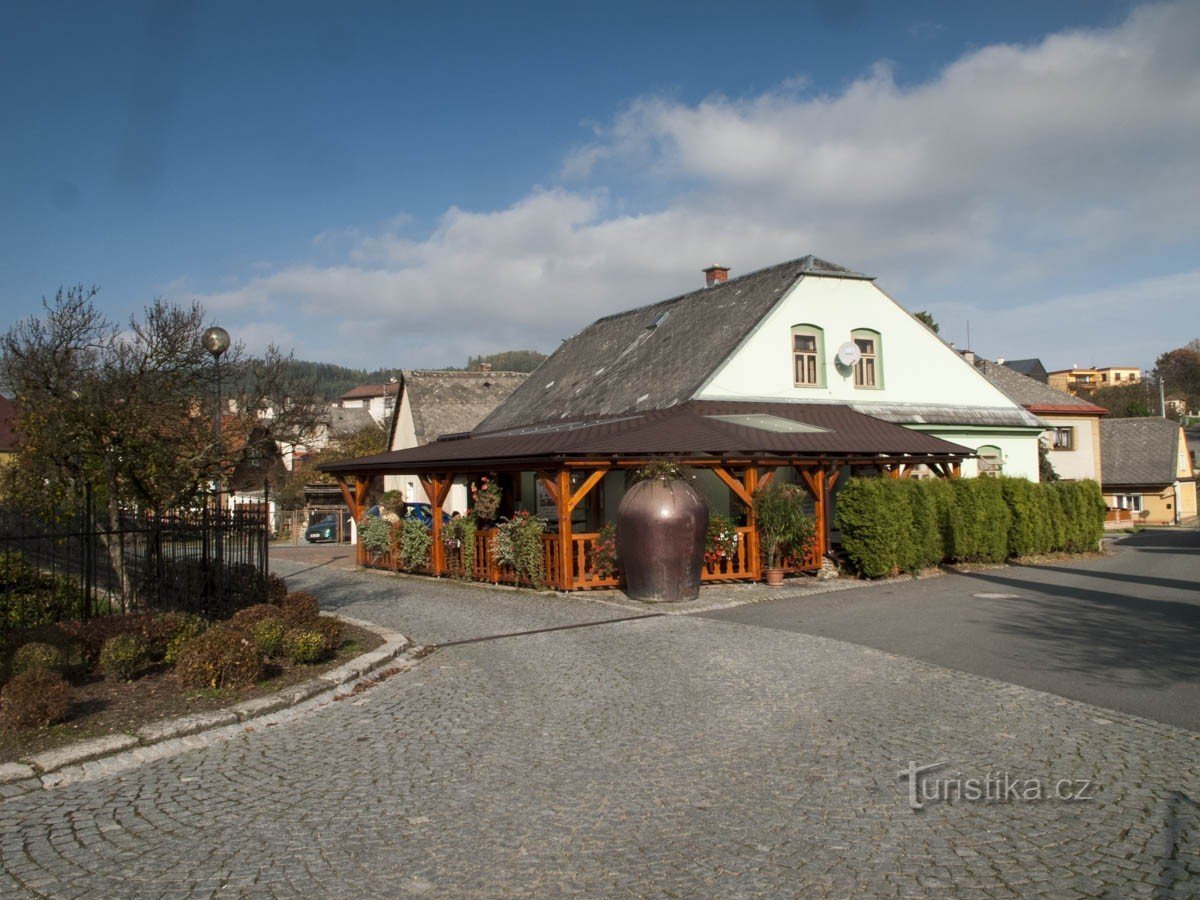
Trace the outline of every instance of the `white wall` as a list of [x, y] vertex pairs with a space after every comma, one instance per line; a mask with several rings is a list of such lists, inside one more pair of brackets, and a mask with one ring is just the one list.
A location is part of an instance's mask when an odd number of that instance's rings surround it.
[[[732, 357], [723, 364], [697, 395], [698, 399], [756, 398], [804, 402], [821, 401], [879, 403], [887, 402], [955, 405], [1012, 409], [1017, 406], [955, 352], [869, 281], [806, 276], [801, 280]], [[851, 332], [862, 327], [880, 332], [882, 388], [854, 388], [852, 370], [834, 364], [838, 346], [851, 340]], [[824, 329], [824, 387], [796, 387], [793, 382], [791, 327], [798, 324], [814, 324]]]
[[1099, 455], [1097, 448], [1099, 437], [1098, 419], [1085, 417], [1059, 417], [1042, 414], [1038, 416], [1052, 426], [1075, 428], [1075, 446], [1073, 450], [1053, 450], [1053, 431], [1046, 432], [1046, 438], [1049, 447], [1048, 458], [1056, 473], [1063, 479], [1074, 480], [1090, 479], [1100, 481], [1100, 474], [1098, 470]]
[[[1035, 482], [1040, 480], [1037, 437], [952, 428], [940, 429], [921, 429], [926, 433], [977, 451], [983, 446], [994, 446], [1000, 450], [1002, 461], [1002, 476], [1023, 477]], [[978, 473], [978, 460], [970, 459], [962, 462], [962, 477], [976, 477]]]

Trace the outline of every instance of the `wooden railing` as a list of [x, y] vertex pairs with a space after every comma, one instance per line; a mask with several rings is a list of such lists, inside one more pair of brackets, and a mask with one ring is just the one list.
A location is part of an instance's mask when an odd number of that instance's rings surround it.
[[[522, 578], [510, 567], [498, 564], [492, 551], [493, 529], [476, 531], [474, 557], [469, 574], [465, 572], [462, 548], [447, 547], [445, 551], [446, 569], [445, 575], [496, 584], [528, 585], [528, 580]], [[623, 581], [618, 571], [602, 574], [596, 571], [596, 554], [600, 533], [572, 534], [571, 549], [571, 568], [572, 584], [575, 589], [618, 588]], [[756, 577], [749, 555], [751, 529], [745, 525], [736, 529], [738, 538], [734, 552], [726, 558], [705, 562], [701, 574], [701, 582], [744, 581]], [[561, 585], [558, 534], [547, 533], [542, 535], [543, 549], [543, 587]], [[402, 569], [395, 544], [389, 551], [373, 556], [360, 548], [360, 560], [364, 566], [395, 571], [410, 571], [419, 574], [433, 574], [430, 565], [414, 569]], [[784, 560], [784, 569], [788, 572], [811, 572], [821, 568], [821, 557], [815, 540], [803, 555]]]
[[753, 567], [749, 558], [750, 534], [752, 529], [744, 526], [736, 528], [737, 538], [735, 549], [732, 555], [718, 560], [707, 561], [702, 569], [701, 582], [731, 580], [744, 580], [754, 576]]

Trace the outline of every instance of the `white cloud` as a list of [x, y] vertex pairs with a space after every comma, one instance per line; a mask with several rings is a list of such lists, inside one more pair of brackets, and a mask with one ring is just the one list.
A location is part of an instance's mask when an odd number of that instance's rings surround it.
[[[374, 230], [332, 233], [319, 240], [323, 253], [339, 247], [335, 265], [301, 264], [251, 278], [239, 287], [205, 298], [209, 306], [261, 320], [280, 315], [294, 331], [308, 333], [298, 352], [371, 365], [460, 364], [468, 354], [523, 345], [547, 349], [597, 316], [697, 287], [702, 265], [718, 260], [740, 271], [810, 252], [871, 272], [906, 306], [951, 309], [954, 301], [988, 311], [999, 325], [1015, 321], [1014, 307], [1030, 321], [1044, 322], [1041, 309], [1066, 310], [1059, 292], [1093, 290], [1108, 279], [1138, 284], [1163, 271], [1190, 269], [1200, 231], [1200, 80], [1200, 4], [1142, 7], [1115, 29], [1065, 32], [1029, 46], [994, 45], [965, 54], [926, 83], [902, 88], [884, 62], [836, 94], [813, 94], [801, 74], [773, 91], [743, 100], [714, 96], [693, 105], [650, 95], [636, 100], [563, 162], [564, 187], [536, 188], [505, 210], [447, 210], [427, 237], [411, 238], [414, 223], [403, 217]], [[1110, 339], [1096, 316], [1081, 316], [1066, 335], [1082, 356]], [[1173, 327], [1144, 334], [1149, 356], [1175, 339]], [[1016, 333], [1006, 355], [1031, 355]], [[657, 198], [655, 208], [638, 207], [645, 195]]]

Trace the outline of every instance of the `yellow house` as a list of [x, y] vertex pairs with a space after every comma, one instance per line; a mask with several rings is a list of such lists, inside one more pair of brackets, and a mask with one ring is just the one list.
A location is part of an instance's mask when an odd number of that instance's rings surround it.
[[1056, 370], [1048, 373], [1048, 383], [1054, 389], [1077, 396], [1091, 396], [1097, 389], [1139, 383], [1141, 379], [1141, 371], [1138, 367], [1128, 366], [1109, 366], [1107, 367], [1074, 367], [1070, 369]]
[[1109, 521], [1142, 524], [1172, 525], [1194, 520], [1197, 515], [1196, 475], [1182, 427], [1175, 422], [1162, 418], [1143, 417], [1101, 420], [1102, 489], [1109, 514]]

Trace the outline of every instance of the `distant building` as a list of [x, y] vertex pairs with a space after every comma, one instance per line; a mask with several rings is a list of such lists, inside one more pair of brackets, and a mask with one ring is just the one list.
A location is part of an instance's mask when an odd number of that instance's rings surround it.
[[1000, 358], [997, 362], [1020, 374], [1044, 384], [1048, 384], [1048, 373], [1040, 359], [1035, 358], [1011, 360]]
[[1091, 367], [1087, 368], [1079, 367], [1048, 372], [1048, 383], [1053, 388], [1076, 396], [1089, 397], [1098, 389], [1140, 383], [1141, 379], [1141, 372], [1139, 368], [1126, 366], [1110, 366], [1101, 368]]
[[[388, 450], [402, 450], [427, 445], [445, 435], [470, 432], [528, 378], [528, 373], [490, 371], [490, 366], [484, 371], [405, 371], [401, 374], [399, 400], [390, 425]], [[426, 502], [427, 498], [416, 475], [387, 475], [384, 480], [385, 490], [401, 490], [406, 501]], [[446, 511], [464, 512], [469, 504], [465, 478], [451, 488]]]
[[1054, 389], [1043, 383], [1012, 370], [1009, 365], [978, 358], [975, 362], [976, 368], [995, 386], [1049, 426], [1040, 439], [1049, 452], [1049, 459], [1057, 475], [1062, 478], [1072, 480], [1090, 479], [1099, 481], [1101, 476], [1101, 449], [1100, 420], [1108, 411], [1083, 399]]
[[1177, 524], [1197, 517], [1196, 474], [1182, 428], [1178, 423], [1158, 417], [1105, 419], [1101, 422], [1102, 488], [1110, 519], [1149, 524]]
[[17, 451], [18, 445], [18, 436], [14, 427], [14, 423], [17, 413], [16, 407], [12, 400], [0, 395], [0, 465], [7, 465]]
[[391, 419], [399, 389], [399, 381], [393, 381], [386, 384], [370, 384], [360, 385], [344, 393], [333, 406], [343, 409], [366, 409], [380, 427], [386, 427]]

